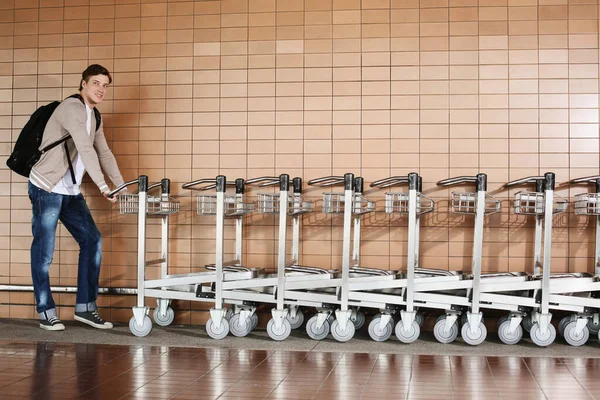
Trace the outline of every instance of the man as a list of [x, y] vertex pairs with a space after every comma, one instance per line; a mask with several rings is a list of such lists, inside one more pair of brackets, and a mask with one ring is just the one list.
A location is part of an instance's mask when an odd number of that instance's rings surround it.
[[111, 329], [112, 324], [103, 320], [97, 312], [96, 302], [102, 253], [102, 239], [80, 190], [83, 175], [87, 172], [104, 196], [111, 202], [115, 202], [117, 198], [108, 198], [109, 188], [105, 181], [101, 168], [107, 173], [114, 185], [120, 186], [123, 180], [115, 159], [106, 142], [102, 122], [96, 130], [96, 117], [94, 108], [103, 101], [112, 80], [108, 69], [94, 63], [82, 73], [79, 90], [80, 97], [68, 97], [54, 111], [45, 128], [40, 149], [70, 134], [72, 138], [66, 141], [67, 146], [59, 145], [43, 154], [31, 171], [29, 178], [28, 192], [32, 205], [32, 226], [33, 240], [31, 250], [31, 269], [36, 303], [42, 329], [56, 331], [65, 329], [57, 314], [50, 287], [49, 272], [54, 250], [57, 224], [59, 219], [78, 243], [80, 248], [78, 266], [78, 284], [74, 319], [99, 329]]

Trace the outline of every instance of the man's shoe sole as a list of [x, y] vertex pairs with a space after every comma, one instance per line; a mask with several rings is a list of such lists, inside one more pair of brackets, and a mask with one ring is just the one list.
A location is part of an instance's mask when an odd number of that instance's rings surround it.
[[63, 324], [51, 325], [52, 326], [40, 324], [40, 328], [41, 328], [48, 331], [61, 331], [65, 330], [65, 328]]
[[98, 329], [105, 329], [103, 330], [112, 329], [113, 327], [113, 325], [111, 324], [107, 326], [106, 324], [104, 325], [100, 325], [96, 324], [93, 322], [79, 316], [75, 315], [74, 318], [76, 320]]

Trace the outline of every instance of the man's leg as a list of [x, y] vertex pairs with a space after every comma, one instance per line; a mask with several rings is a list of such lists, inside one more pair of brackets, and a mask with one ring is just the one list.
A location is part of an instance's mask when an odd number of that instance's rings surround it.
[[31, 272], [37, 311], [40, 317], [40, 327], [47, 330], [64, 330], [64, 326], [58, 318], [55, 305], [50, 288], [49, 271], [53, 256], [55, 245], [56, 230], [62, 203], [62, 194], [49, 193], [29, 183], [28, 194], [32, 204], [32, 233], [33, 239], [31, 249]]
[[102, 320], [97, 311], [96, 303], [102, 254], [102, 240], [101, 235], [94, 221], [83, 196], [80, 194], [76, 196], [70, 196], [64, 201], [60, 216], [60, 220], [77, 242], [80, 248], [78, 264], [78, 286], [75, 310], [75, 319], [97, 328], [104, 329], [112, 329], [112, 324]]

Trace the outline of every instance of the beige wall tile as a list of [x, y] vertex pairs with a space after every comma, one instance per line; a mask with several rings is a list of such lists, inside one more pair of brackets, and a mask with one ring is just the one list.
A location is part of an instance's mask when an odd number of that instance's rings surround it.
[[[185, 210], [171, 219], [171, 273], [186, 273], [214, 260], [214, 226], [209, 219], [193, 215], [193, 199], [180, 183], [224, 172], [228, 177], [270, 175], [284, 172], [307, 179], [352, 171], [370, 181], [417, 170], [423, 177], [426, 194], [436, 197], [436, 211], [422, 220], [421, 266], [467, 270], [471, 269], [472, 219], [448, 215], [448, 190], [437, 188], [435, 181], [452, 176], [487, 172], [491, 188], [504, 200], [502, 213], [486, 218], [482, 267], [486, 271], [532, 271], [533, 222], [509, 212], [513, 192], [500, 189], [505, 181], [553, 170], [561, 180], [599, 173], [598, 108], [598, 4], [521, 1], [463, 1], [459, 2], [402, 0], [222, 1], [207, 2], [69, 5], [42, 9], [17, 9], [0, 29], [0, 133], [5, 134], [0, 151], [7, 156], [21, 128], [38, 105], [70, 95], [89, 60], [106, 65], [115, 79], [101, 110], [107, 139], [127, 180], [144, 173], [154, 180], [169, 176]], [[30, 205], [22, 178], [0, 170], [0, 222], [0, 281], [29, 285]], [[96, 194], [89, 178], [84, 185], [88, 204], [104, 236], [103, 286], [135, 286], [136, 219], [120, 215]], [[392, 222], [379, 216], [364, 218], [362, 264], [386, 269], [406, 266], [406, 221], [400, 217]], [[556, 219], [553, 271], [590, 272], [594, 238], [588, 222], [571, 214]], [[341, 266], [341, 220], [314, 213], [303, 219], [302, 262], [334, 269]], [[249, 266], [275, 267], [276, 219], [255, 215], [247, 221], [244, 255]], [[62, 227], [51, 274], [58, 284], [76, 284], [77, 245]], [[2, 317], [34, 318], [31, 294], [10, 293]], [[208, 319], [207, 305], [176, 301], [178, 323], [203, 323]], [[113, 320], [126, 322], [130, 317], [131, 297], [115, 297], [103, 303]], [[151, 224], [148, 233], [149, 256], [156, 257], [160, 247], [158, 224]], [[75, 299], [69, 294], [57, 297], [59, 306], [68, 315]], [[226, 252], [233, 252], [233, 229], [226, 225]], [[319, 201], [323, 189], [311, 187], [305, 191]], [[159, 277], [159, 268], [148, 267], [147, 277]], [[561, 189], [560, 194], [568, 197], [581, 191]], [[381, 190], [368, 194], [381, 202]]]

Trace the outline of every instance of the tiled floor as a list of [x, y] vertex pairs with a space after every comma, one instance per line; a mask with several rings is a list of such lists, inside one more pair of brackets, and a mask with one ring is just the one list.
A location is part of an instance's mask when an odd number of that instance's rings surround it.
[[600, 399], [600, 359], [521, 358], [515, 357], [421, 356], [393, 354], [334, 353], [221, 349], [207, 348], [180, 348], [81, 344], [37, 343], [0, 341], [0, 398], [5, 399], [218, 399], [366, 399], [375, 398], [398, 399], [592, 399]]

